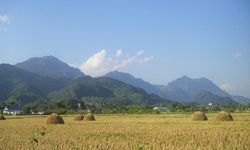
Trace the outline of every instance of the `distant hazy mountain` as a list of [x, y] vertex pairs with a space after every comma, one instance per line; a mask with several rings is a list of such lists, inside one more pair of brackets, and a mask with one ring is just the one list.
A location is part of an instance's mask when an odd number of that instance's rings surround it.
[[121, 105], [125, 106], [132, 105], [158, 105], [171, 103], [171, 101], [162, 98], [156, 95], [149, 94], [144, 91], [143, 89], [137, 88], [114, 79], [107, 77], [93, 78], [88, 76], [84, 76], [75, 80], [70, 84], [66, 86], [63, 90], [57, 92], [52, 95], [52, 99], [57, 99], [66, 98], [70, 99], [74, 98], [81, 99], [87, 100], [85, 99], [90, 99], [91, 103], [96, 103], [98, 100], [100, 104], [118, 105], [121, 106]]
[[23, 70], [11, 65], [5, 64], [0, 64], [0, 102], [3, 101], [17, 101], [21, 100], [22, 104], [27, 103], [32, 101], [45, 100], [48, 93], [58, 90], [64, 87], [69, 81], [68, 79], [57, 79], [46, 77], [40, 76], [36, 74]]
[[227, 96], [225, 97], [220, 97], [222, 96], [215, 95], [208, 91], [203, 91], [201, 92], [197, 95], [196, 95], [192, 101], [198, 103], [198, 104], [207, 105], [210, 103], [212, 103], [214, 105], [222, 105], [226, 106], [231, 105], [237, 105], [238, 103], [236, 102], [231, 98]]
[[115, 71], [114, 71], [112, 72], [111, 72], [105, 75], [107, 77], [108, 77], [118, 80], [127, 84], [129, 84], [135, 87], [141, 88], [145, 90], [147, 92], [151, 94], [156, 94], [162, 96], [163, 94], [159, 88], [154, 85], [150, 84], [150, 83], [139, 78], [136, 78], [131, 75], [131, 74]]
[[105, 75], [114, 79], [118, 80], [136, 87], [142, 88], [143, 89], [149, 93], [151, 93], [159, 95], [165, 98], [166, 98], [178, 101], [192, 101], [194, 97], [202, 91], [208, 91], [216, 95], [222, 96], [224, 96], [222, 97], [230, 95], [223, 91], [212, 82], [206, 78], [192, 79], [186, 76], [184, 76], [175, 80], [171, 82], [166, 86], [162, 85], [153, 85], [139, 78], [136, 78], [129, 74], [116, 71], [109, 73]]
[[194, 97], [198, 95], [201, 91], [208, 91], [215, 95], [222, 96], [222, 97], [229, 96], [229, 94], [224, 91], [223, 91], [211, 81], [205, 78], [192, 79], [186, 76], [181, 77], [171, 82], [166, 86], [165, 91], [167, 95], [168, 98], [179, 101], [192, 101]]
[[[216, 85], [211, 81], [205, 78], [192, 79], [186, 76], [181, 77], [171, 82], [167, 85], [165, 89], [163, 87], [162, 89], [165, 93], [166, 91], [166, 98], [179, 101], [189, 101], [198, 100], [194, 98], [200, 95], [200, 92], [207, 91], [213, 94], [214, 95], [221, 97], [230, 97], [232, 100], [241, 104], [246, 104], [250, 103], [250, 99], [242, 96], [237, 96], [231, 95], [228, 93], [222, 90]], [[219, 98], [218, 98], [215, 100], [219, 100]], [[217, 103], [222, 103], [220, 102], [219, 102]]]
[[67, 64], [61, 61], [55, 57], [51, 56], [45, 56], [43, 57], [38, 57], [32, 58], [26, 61], [16, 64], [17, 67], [37, 74], [42, 76], [46, 76], [55, 78], [59, 78], [64, 77], [72, 79], [76, 79], [76, 78], [84, 76], [84, 75], [79, 69], [71, 67]]
[[202, 91], [207, 91], [215, 95], [221, 97], [216, 99], [217, 100], [221, 99], [224, 97], [229, 97], [235, 101], [239, 103], [244, 104], [250, 103], [250, 99], [240, 96], [233, 96], [222, 90], [216, 85], [211, 81], [205, 78], [203, 78], [193, 79], [186, 76], [184, 76], [175, 80], [171, 82], [166, 86], [164, 85], [154, 85], [142, 79], [133, 77], [133, 76], [127, 73], [117, 72], [119, 71], [115, 71], [104, 75], [131, 85], [135, 87], [138, 87], [143, 89], [147, 92], [149, 93], [156, 94], [164, 98], [169, 99], [176, 101], [183, 102], [191, 102], [195, 99], [196, 101], [195, 97], [199, 96]]
[[250, 104], [250, 98], [248, 98], [241, 96], [236, 95], [232, 95], [231, 98], [241, 104]]

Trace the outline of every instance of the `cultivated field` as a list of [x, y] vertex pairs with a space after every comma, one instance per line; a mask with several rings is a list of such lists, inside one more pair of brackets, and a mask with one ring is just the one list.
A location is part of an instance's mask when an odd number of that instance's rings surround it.
[[208, 121], [191, 121], [190, 116], [192, 114], [171, 114], [149, 115], [95, 115], [97, 121], [90, 122], [78, 121], [73, 121], [74, 116], [63, 116], [65, 123], [64, 125], [45, 125], [46, 116], [42, 117], [28, 116], [16, 118], [10, 118], [6, 120], [0, 121], [0, 150], [16, 150], [41, 149], [45, 150], [56, 149], [60, 150], [63, 149], [68, 150], [87, 149], [91, 150], [98, 149], [110, 150], [115, 149], [121, 150], [126, 149], [136, 150], [147, 149], [159, 150], [164, 149], [226, 149], [240, 149], [245, 150], [250, 149], [250, 113], [237, 113], [233, 114], [234, 121], [230, 122], [222, 122], [214, 121], [215, 114], [207, 114], [208, 118]]

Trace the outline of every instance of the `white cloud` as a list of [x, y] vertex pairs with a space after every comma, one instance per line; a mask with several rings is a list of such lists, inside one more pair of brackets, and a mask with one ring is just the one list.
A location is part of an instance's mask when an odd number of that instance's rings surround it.
[[73, 64], [67, 63], [70, 67], [77, 68], [78, 68], [77, 65]]
[[116, 57], [118, 57], [122, 56], [123, 52], [123, 51], [124, 50], [120, 49], [116, 51]]
[[7, 24], [11, 23], [10, 22], [10, 17], [6, 15], [0, 15], [0, 32], [7, 32], [8, 31]]
[[234, 87], [230, 84], [226, 83], [222, 83], [224, 84], [221, 84], [220, 89], [224, 90], [222, 91], [230, 92], [234, 90]]
[[116, 52], [115, 58], [109, 57], [107, 56], [107, 52], [105, 49], [95, 54], [89, 58], [80, 66], [80, 70], [86, 74], [94, 77], [103, 75], [111, 71], [117, 70], [128, 66], [132, 64], [142, 64], [150, 61], [154, 59], [154, 56], [151, 56], [145, 57], [141, 55], [145, 52], [142, 51], [139, 51], [135, 54], [137, 55], [129, 56], [124, 59], [120, 59], [116, 58], [119, 56], [116, 54], [122, 55], [124, 51]]
[[148, 56], [150, 57], [146, 57], [140, 60], [139, 61], [140, 65], [141, 64], [154, 60], [155, 57], [153, 56]]
[[238, 59], [242, 57], [242, 53], [238, 52], [233, 55], [234, 59]]
[[0, 22], [5, 23], [10, 23], [10, 17], [6, 15], [0, 15]]
[[145, 51], [141, 50], [137, 52], [137, 56], [139, 56], [143, 54], [144, 52]]

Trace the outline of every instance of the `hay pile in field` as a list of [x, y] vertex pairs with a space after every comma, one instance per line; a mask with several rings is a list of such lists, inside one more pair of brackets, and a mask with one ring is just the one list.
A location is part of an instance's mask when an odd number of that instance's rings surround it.
[[222, 111], [218, 113], [215, 119], [217, 121], [233, 121], [233, 118], [229, 112]]
[[80, 114], [76, 116], [75, 115], [74, 121], [82, 121], [84, 118], [84, 116]]
[[0, 115], [0, 120], [6, 120], [4, 116], [2, 115]]
[[208, 120], [207, 117], [204, 112], [198, 111], [195, 112], [194, 111], [191, 117], [193, 121], [204, 121]]
[[89, 113], [90, 114], [85, 115], [83, 120], [86, 121], [95, 121], [95, 116], [94, 118], [93, 114]]
[[56, 113], [54, 113], [49, 116], [48, 117], [46, 121], [46, 124], [64, 124], [64, 122], [63, 118]]

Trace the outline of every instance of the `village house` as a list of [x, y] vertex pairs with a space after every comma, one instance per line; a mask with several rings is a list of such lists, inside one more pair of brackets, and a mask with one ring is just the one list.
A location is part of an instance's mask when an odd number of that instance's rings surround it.
[[6, 107], [5, 107], [3, 111], [3, 114], [16, 115], [20, 115], [21, 113], [21, 111], [20, 110], [9, 107], [10, 108]]

